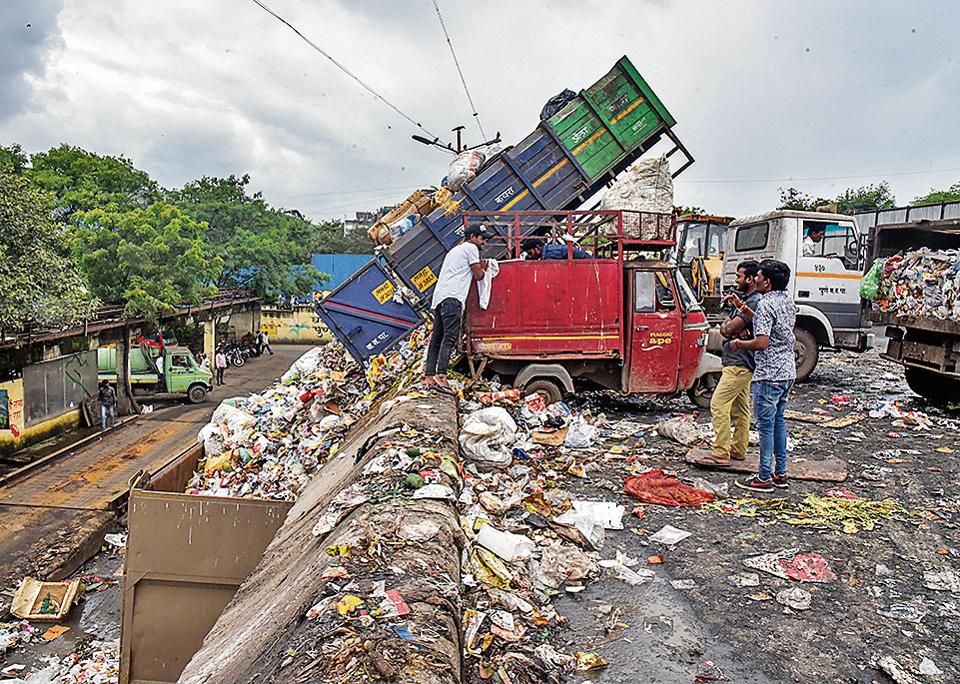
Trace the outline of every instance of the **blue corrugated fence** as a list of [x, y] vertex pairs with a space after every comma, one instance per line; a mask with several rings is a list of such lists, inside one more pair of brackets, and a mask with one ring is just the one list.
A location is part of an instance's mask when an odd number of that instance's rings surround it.
[[312, 258], [312, 266], [320, 272], [330, 276], [330, 280], [324, 281], [321, 286], [322, 291], [330, 291], [337, 287], [373, 258], [373, 254], [323, 254], [313, 253]]

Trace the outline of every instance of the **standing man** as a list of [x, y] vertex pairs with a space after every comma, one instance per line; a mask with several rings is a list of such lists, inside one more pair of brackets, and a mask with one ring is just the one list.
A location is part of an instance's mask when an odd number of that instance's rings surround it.
[[103, 380], [100, 384], [98, 392], [98, 400], [100, 405], [101, 419], [101, 430], [105, 431], [108, 426], [113, 427], [116, 423], [116, 416], [117, 394], [113, 387], [111, 387], [107, 380]]
[[754, 339], [749, 341], [735, 339], [730, 342], [731, 349], [756, 351], [756, 364], [752, 384], [752, 396], [760, 439], [759, 474], [752, 479], [734, 483], [740, 488], [762, 492], [772, 492], [774, 487], [787, 488], [787, 437], [784, 415], [788, 401], [788, 394], [796, 378], [794, 329], [796, 317], [796, 307], [791, 296], [786, 291], [790, 276], [790, 268], [781, 261], [766, 259], [759, 263], [756, 285], [762, 296], [753, 318]]
[[228, 363], [226, 355], [222, 347], [217, 350], [215, 357], [215, 364], [217, 384], [222, 386], [224, 383], [224, 373]]
[[[756, 364], [753, 351], [745, 349], [733, 350], [730, 343], [735, 339], [751, 340], [753, 336], [752, 312], [758, 308], [760, 297], [756, 284], [758, 272], [758, 261], [747, 260], [738, 264], [736, 283], [740, 296], [735, 293], [725, 298], [735, 307], [733, 314], [720, 324], [720, 333], [725, 338], [722, 348], [722, 374], [710, 403], [713, 428], [716, 434], [711, 455], [703, 461], [712, 466], [730, 466], [731, 459], [741, 461], [745, 459], [748, 446], [751, 409], [751, 382]], [[733, 427], [733, 439], [731, 444], [731, 422]]]
[[257, 343], [259, 350], [259, 354], [263, 355], [262, 354], [264, 350], [268, 351], [270, 355], [274, 354], [269, 344], [269, 340], [268, 333], [263, 329], [261, 329], [257, 337]]
[[488, 233], [483, 225], [474, 225], [467, 228], [464, 242], [451, 249], [444, 259], [433, 295], [432, 306], [434, 317], [434, 326], [427, 354], [424, 386], [439, 388], [443, 392], [452, 393], [446, 374], [451, 354], [459, 336], [462, 314], [471, 282], [482, 280], [487, 269], [487, 259], [480, 259], [479, 250], [485, 243]]

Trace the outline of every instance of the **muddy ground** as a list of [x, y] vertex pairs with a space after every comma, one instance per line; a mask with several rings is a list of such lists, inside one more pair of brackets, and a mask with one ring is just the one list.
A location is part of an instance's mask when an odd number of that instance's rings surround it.
[[[894, 498], [913, 514], [905, 521], [883, 521], [874, 529], [853, 534], [696, 510], [646, 505], [643, 519], [627, 514], [624, 532], [610, 532], [601, 557], [612, 558], [618, 549], [642, 560], [640, 566], [656, 571], [654, 581], [635, 588], [607, 575], [581, 593], [560, 600], [558, 611], [571, 619], [572, 629], [558, 635], [570, 650], [596, 650], [611, 663], [595, 675], [574, 677], [571, 681], [692, 683], [702, 660], [711, 659], [724, 671], [727, 682], [773, 682], [862, 683], [894, 681], [872, 665], [878, 657], [891, 656], [914, 675], [925, 657], [924, 671], [943, 673], [917, 676], [917, 682], [959, 682], [960, 674], [960, 595], [923, 587], [924, 570], [960, 569], [960, 495], [957, 490], [960, 447], [959, 416], [930, 407], [910, 394], [898, 368], [880, 359], [875, 351], [862, 355], [843, 353], [825, 355], [813, 377], [794, 391], [790, 409], [809, 412], [837, 394], [850, 394], [850, 406], [838, 415], [868, 410], [885, 399], [901, 398], [903, 407], [925, 411], [934, 421], [933, 429], [917, 431], [892, 427], [892, 418], [868, 418], [842, 430], [788, 420], [788, 430], [794, 445], [790, 458], [839, 456], [848, 460], [850, 479], [841, 486], [866, 499]], [[825, 556], [839, 579], [828, 583], [801, 583], [761, 573], [759, 586], [737, 587], [730, 578], [750, 570], [742, 565], [743, 558], [793, 547]], [[733, 488], [734, 474], [687, 469], [682, 460], [685, 449], [656, 435], [647, 435], [632, 451], [649, 455], [648, 464], [731, 484], [731, 496], [751, 495]], [[687, 401], [628, 403], [592, 400], [581, 405], [615, 418], [653, 424], [671, 412], [691, 412]], [[631, 510], [637, 502], [622, 493], [623, 464], [607, 464], [600, 475], [577, 483], [580, 496], [597, 499], [598, 487]], [[773, 598], [781, 589], [798, 586], [812, 593], [812, 606], [806, 611], [787, 610]], [[693, 534], [671, 548], [645, 540], [667, 523]], [[787, 493], [754, 495], [800, 501], [808, 493], [821, 493], [829, 484], [793, 481]], [[913, 622], [877, 614], [895, 603], [915, 607]], [[667, 558], [663, 565], [647, 565], [647, 557], [661, 553]], [[688, 580], [685, 589], [675, 589], [669, 581]], [[708, 411], [697, 420], [709, 421]]]

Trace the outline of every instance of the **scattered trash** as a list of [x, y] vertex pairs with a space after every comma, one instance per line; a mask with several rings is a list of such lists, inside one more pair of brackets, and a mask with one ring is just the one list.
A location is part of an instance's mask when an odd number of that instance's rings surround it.
[[697, 671], [692, 684], [705, 684], [709, 682], [724, 682], [729, 680], [725, 676], [723, 671], [713, 660], [705, 660], [699, 663]]
[[823, 495], [807, 494], [802, 502], [794, 503], [787, 499], [768, 499], [746, 498], [709, 502], [703, 505], [700, 510], [704, 512], [716, 511], [742, 517], [755, 517], [772, 518], [792, 525], [817, 526], [853, 534], [866, 530], [873, 530], [878, 522], [889, 520], [910, 521], [910, 513], [895, 499], [872, 500], [860, 498], [845, 492], [839, 496]]
[[876, 660], [875, 667], [879, 670], [889, 675], [896, 684], [921, 684], [919, 680], [911, 674], [897, 662], [897, 660], [890, 656], [884, 656]]
[[918, 673], [924, 676], [933, 677], [937, 677], [943, 674], [942, 670], [938, 667], [934, 661], [929, 658], [924, 656], [919, 664], [917, 668]]
[[835, 581], [837, 577], [830, 567], [828, 563], [820, 554], [814, 553], [798, 554], [795, 548], [782, 551], [764, 554], [747, 558], [742, 561], [743, 565], [784, 579], [792, 579], [797, 581], [821, 583]]
[[105, 542], [111, 546], [122, 549], [126, 548], [127, 540], [127, 533], [107, 533], [104, 538]]
[[480, 467], [489, 468], [508, 466], [511, 462], [513, 457], [509, 446], [514, 442], [517, 429], [516, 423], [507, 411], [500, 407], [492, 407], [473, 412], [464, 419], [459, 438], [460, 444], [466, 456]]
[[708, 442], [712, 437], [712, 431], [708, 425], [697, 423], [692, 415], [680, 415], [661, 421], [657, 426], [657, 431], [661, 436], [688, 447], [701, 442]]
[[882, 616], [915, 624], [920, 624], [927, 613], [918, 607], [912, 605], [900, 603], [896, 603], [884, 608], [878, 609], [877, 613]]
[[70, 627], [62, 625], [55, 625], [45, 631], [42, 636], [45, 641], [53, 641], [72, 629]]
[[637, 586], [651, 580], [655, 577], [655, 573], [646, 569], [633, 570], [619, 560], [601, 560], [599, 563], [600, 567], [613, 570], [618, 579], [620, 579], [632, 586]]
[[676, 527], [670, 525], [666, 525], [649, 537], [649, 541], [660, 543], [671, 546], [676, 544], [685, 539], [691, 536], [691, 533]]
[[960, 573], [949, 569], [938, 572], [928, 571], [924, 572], [924, 586], [929, 589], [937, 591], [946, 591], [960, 594]]
[[695, 580], [691, 579], [679, 579], [675, 580], [671, 580], [670, 583], [674, 589], [681, 590], [689, 590], [693, 589], [697, 587]]
[[497, 530], [490, 524], [486, 524], [481, 529], [476, 538], [476, 543], [491, 551], [506, 562], [529, 559], [537, 545], [525, 536]]
[[748, 587], [759, 586], [760, 582], [760, 576], [756, 573], [739, 573], [731, 576], [730, 580], [733, 585], [740, 587]]
[[798, 587], [794, 587], [780, 590], [775, 597], [777, 602], [786, 607], [794, 610], [801, 611], [808, 610], [811, 606], [812, 598], [811, 594], [807, 591]]
[[608, 666], [608, 663], [595, 653], [583, 652], [576, 652], [575, 655], [579, 672], [585, 672], [600, 669]]
[[11, 603], [10, 612], [15, 616], [26, 620], [37, 621], [59, 621], [65, 617], [76, 600], [80, 589], [80, 579], [60, 582], [43, 582], [30, 577], [23, 579]]
[[712, 501], [716, 498], [714, 493], [695, 488], [682, 482], [675, 477], [664, 474], [662, 470], [654, 469], [626, 479], [624, 488], [626, 493], [637, 498], [645, 503], [676, 507], [696, 507], [708, 502]]

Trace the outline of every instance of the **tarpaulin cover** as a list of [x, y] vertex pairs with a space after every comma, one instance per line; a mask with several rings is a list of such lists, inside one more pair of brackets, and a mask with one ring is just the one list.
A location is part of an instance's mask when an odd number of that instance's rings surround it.
[[697, 489], [680, 481], [676, 477], [665, 475], [662, 470], [656, 469], [625, 479], [625, 492], [637, 498], [645, 503], [676, 507], [697, 507], [703, 504], [714, 500], [714, 494], [706, 491]]

